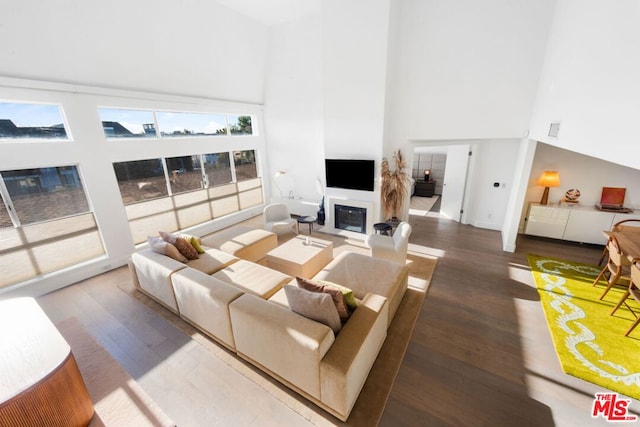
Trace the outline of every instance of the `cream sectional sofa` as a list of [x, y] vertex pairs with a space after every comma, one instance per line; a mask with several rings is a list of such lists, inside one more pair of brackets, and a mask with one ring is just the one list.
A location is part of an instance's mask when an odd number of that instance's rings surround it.
[[241, 259], [217, 249], [204, 246], [205, 254], [185, 264], [146, 249], [132, 254], [130, 265], [134, 281], [139, 289], [159, 302], [224, 346], [343, 421], [347, 419], [386, 337], [387, 329], [407, 288], [408, 270], [405, 266], [351, 252], [343, 252], [313, 278], [331, 281], [351, 288], [360, 304], [337, 335], [326, 325], [298, 314], [290, 310], [283, 286], [295, 286], [295, 279], [284, 274], [255, 263]]

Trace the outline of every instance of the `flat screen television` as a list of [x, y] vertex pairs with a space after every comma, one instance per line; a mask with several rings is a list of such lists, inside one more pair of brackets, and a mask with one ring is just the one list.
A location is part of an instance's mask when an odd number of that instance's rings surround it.
[[375, 160], [358, 160], [336, 159], [325, 159], [325, 168], [327, 187], [339, 188], [366, 191], [374, 191], [375, 167]]

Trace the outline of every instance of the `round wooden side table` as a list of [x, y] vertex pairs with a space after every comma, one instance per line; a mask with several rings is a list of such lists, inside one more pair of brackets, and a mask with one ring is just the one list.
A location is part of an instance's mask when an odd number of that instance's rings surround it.
[[2, 338], [0, 342], [0, 424], [15, 426], [87, 426], [94, 414], [93, 405], [69, 345], [33, 298], [16, 298], [0, 301], [0, 323], [2, 330]]

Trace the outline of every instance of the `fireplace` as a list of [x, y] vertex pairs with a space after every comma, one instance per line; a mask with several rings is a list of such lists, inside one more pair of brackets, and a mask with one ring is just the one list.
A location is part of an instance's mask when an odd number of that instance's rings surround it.
[[365, 208], [335, 204], [334, 207], [334, 228], [344, 230], [360, 233], [366, 233], [367, 219], [367, 209]]

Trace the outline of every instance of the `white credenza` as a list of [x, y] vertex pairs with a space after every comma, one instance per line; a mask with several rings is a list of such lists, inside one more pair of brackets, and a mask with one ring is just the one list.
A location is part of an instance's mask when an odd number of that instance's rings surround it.
[[640, 219], [640, 214], [637, 209], [634, 213], [621, 213], [600, 211], [594, 207], [587, 206], [553, 205], [542, 205], [534, 203], [530, 204], [526, 221], [525, 234], [579, 242], [583, 243], [606, 244], [606, 238], [602, 232], [611, 228], [616, 222], [626, 219]]

